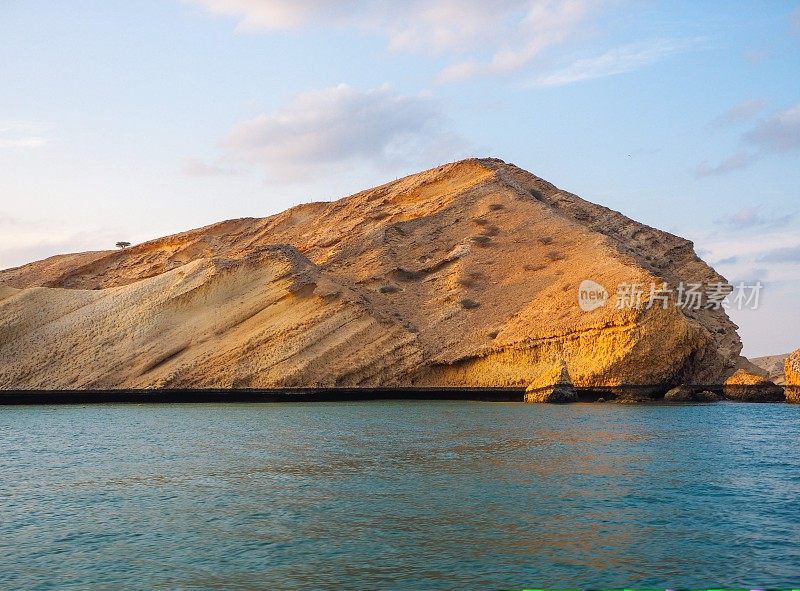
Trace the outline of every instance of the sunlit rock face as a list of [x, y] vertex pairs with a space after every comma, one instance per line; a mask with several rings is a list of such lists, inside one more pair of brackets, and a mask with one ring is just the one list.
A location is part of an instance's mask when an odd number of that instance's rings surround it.
[[787, 359], [785, 363], [786, 398], [788, 402], [796, 403], [800, 403], [800, 348], [791, 354]]
[[[742, 362], [736, 328], [722, 309], [676, 307], [674, 293], [649, 308], [644, 302], [650, 285], [726, 282], [695, 254], [689, 241], [644, 225], [564, 191], [517, 167], [492, 159], [473, 159], [442, 166], [335, 201], [300, 205], [271, 217], [231, 220], [119, 250], [66, 255], [0, 272], [0, 389], [355, 387], [526, 387], [563, 366], [575, 389], [602, 387], [617, 393], [630, 386], [657, 393], [682, 384], [723, 384]], [[646, 293], [618, 306], [619, 285], [641, 285]]]

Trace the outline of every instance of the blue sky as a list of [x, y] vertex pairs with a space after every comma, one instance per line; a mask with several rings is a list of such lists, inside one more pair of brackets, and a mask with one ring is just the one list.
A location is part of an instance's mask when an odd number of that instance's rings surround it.
[[574, 193], [694, 241], [700, 255], [730, 279], [765, 282], [758, 311], [731, 311], [750, 355], [784, 352], [800, 345], [800, 7], [798, 2], [677, 2], [565, 0], [408, 0], [404, 2], [349, 0], [175, 0], [39, 2], [35, 0], [3, 0], [0, 11], [0, 269], [63, 252], [108, 248], [121, 238], [137, 242], [227, 218], [270, 215], [298, 202], [339, 197], [399, 176], [466, 156], [495, 156], [514, 163]]

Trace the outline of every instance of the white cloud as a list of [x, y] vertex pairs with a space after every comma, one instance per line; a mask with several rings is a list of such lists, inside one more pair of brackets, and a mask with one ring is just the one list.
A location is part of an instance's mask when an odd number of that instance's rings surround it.
[[560, 86], [577, 82], [631, 72], [645, 66], [686, 50], [697, 44], [698, 40], [694, 39], [660, 39], [642, 43], [634, 44], [610, 50], [597, 57], [581, 59], [576, 61], [564, 68], [539, 77], [534, 83], [535, 86]]
[[0, 122], [0, 149], [13, 148], [37, 148], [49, 144], [51, 140], [45, 135], [49, 125], [39, 122], [6, 120]]
[[771, 152], [786, 152], [800, 150], [800, 103], [776, 114], [755, 126], [752, 130], [744, 135], [744, 139], [748, 142]]
[[329, 174], [357, 166], [369, 165], [382, 170], [397, 170], [412, 166], [432, 165], [462, 156], [465, 142], [447, 129], [447, 121], [436, 103], [430, 98], [400, 95], [387, 86], [372, 90], [362, 91], [343, 84], [334, 87], [298, 95], [291, 103], [272, 113], [265, 113], [235, 125], [225, 143], [229, 159], [264, 165], [275, 180], [294, 181]]
[[476, 76], [506, 73], [520, 69], [542, 54], [547, 49], [561, 44], [573, 36], [580, 25], [586, 20], [593, 3], [583, 0], [568, 0], [556, 1], [543, 0], [528, 3], [528, 11], [523, 20], [513, 28], [504, 30], [497, 29], [499, 47], [494, 49], [489, 59], [472, 59], [451, 65], [444, 69], [439, 78], [440, 82], [451, 82]]
[[209, 12], [238, 19], [238, 29], [244, 31], [293, 29], [303, 27], [334, 27], [372, 32], [385, 36], [391, 49], [435, 54], [448, 53], [468, 55], [441, 72], [440, 80], [446, 82], [483, 74], [493, 74], [513, 71], [526, 65], [547, 48], [563, 43], [575, 34], [577, 28], [584, 23], [597, 0], [432, 0], [408, 0], [401, 2], [366, 0], [183, 0], [200, 6]]

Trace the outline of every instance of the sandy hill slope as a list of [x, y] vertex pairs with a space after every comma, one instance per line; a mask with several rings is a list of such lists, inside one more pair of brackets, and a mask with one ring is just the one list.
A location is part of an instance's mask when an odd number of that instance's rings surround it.
[[[613, 303], [617, 284], [714, 283], [726, 281], [695, 255], [691, 242], [644, 225], [604, 207], [592, 204], [512, 165], [493, 159], [473, 159], [441, 166], [334, 202], [303, 204], [271, 217], [231, 220], [116, 251], [66, 255], [0, 272], [0, 388], [391, 386], [525, 386], [555, 366], [565, 365], [575, 386], [720, 384], [743, 362], [737, 329], [722, 310], [685, 310], [674, 306], [618, 310]], [[607, 305], [585, 313], [577, 304], [578, 285], [587, 278], [602, 284], [612, 295]]]

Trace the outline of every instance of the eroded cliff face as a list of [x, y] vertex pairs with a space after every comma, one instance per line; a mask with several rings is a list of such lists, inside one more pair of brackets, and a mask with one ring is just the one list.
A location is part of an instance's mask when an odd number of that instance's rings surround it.
[[[569, 194], [516, 167], [493, 159], [474, 159], [443, 166], [330, 203], [308, 203], [267, 218], [233, 220], [116, 251], [65, 255], [0, 273], [0, 388], [87, 388], [401, 386], [525, 387], [557, 367], [565, 366], [575, 387], [671, 386], [681, 384], [722, 384], [742, 361], [736, 327], [721, 309], [688, 310], [674, 305], [616, 309], [613, 296], [618, 284], [715, 283], [726, 281], [696, 256], [691, 243]], [[585, 313], [577, 304], [578, 285], [589, 278], [612, 293], [608, 304]]]
[[800, 348], [791, 354], [786, 360], [785, 366], [786, 401], [794, 403], [800, 403]]

